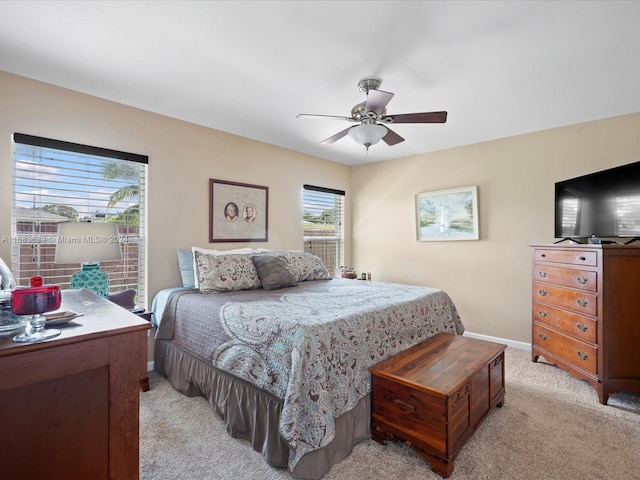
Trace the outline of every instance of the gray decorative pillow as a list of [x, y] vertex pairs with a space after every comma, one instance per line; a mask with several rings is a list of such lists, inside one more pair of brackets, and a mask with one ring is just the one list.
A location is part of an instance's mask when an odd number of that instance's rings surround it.
[[286, 260], [282, 257], [267, 255], [254, 255], [252, 259], [262, 284], [263, 290], [273, 290], [288, 287], [296, 286], [297, 282], [289, 270]]
[[199, 287], [201, 293], [221, 292], [254, 289], [260, 288], [261, 285], [259, 277], [250, 256], [241, 254], [225, 255], [210, 255], [195, 251], [195, 256]]
[[131, 310], [136, 307], [135, 299], [137, 291], [133, 289], [129, 289], [113, 294], [109, 295], [109, 300], [115, 303], [124, 308]]
[[332, 278], [322, 260], [317, 256], [308, 252], [285, 250], [287, 251], [267, 251], [259, 254], [262, 256], [276, 256], [285, 257], [289, 270], [293, 276], [296, 282], [312, 280], [323, 280]]

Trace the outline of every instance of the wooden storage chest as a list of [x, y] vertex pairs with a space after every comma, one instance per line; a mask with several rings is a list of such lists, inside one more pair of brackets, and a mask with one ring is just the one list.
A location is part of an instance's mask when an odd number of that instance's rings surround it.
[[462, 447], [494, 406], [502, 406], [505, 394], [504, 375], [504, 352], [506, 345], [445, 333], [441, 333], [394, 356], [370, 368], [372, 379], [372, 437], [381, 444], [388, 440], [402, 440], [413, 447], [430, 462], [432, 470], [447, 478], [452, 473], [455, 459]]

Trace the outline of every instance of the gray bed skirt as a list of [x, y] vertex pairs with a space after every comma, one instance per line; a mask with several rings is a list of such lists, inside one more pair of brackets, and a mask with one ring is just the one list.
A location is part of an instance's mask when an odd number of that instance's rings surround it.
[[[289, 448], [279, 434], [279, 421], [283, 405], [281, 400], [269, 393], [256, 387], [245, 381], [207, 364], [183, 351], [168, 341], [156, 339], [154, 357], [154, 370], [167, 378], [173, 387], [182, 394], [189, 396], [201, 396], [207, 399], [214, 410], [220, 414], [224, 421], [226, 429], [231, 436], [249, 441], [254, 450], [261, 452], [264, 459], [270, 466], [284, 468], [288, 466]], [[295, 467], [292, 473], [295, 478], [319, 479], [328, 473], [332, 466], [338, 463], [348, 456], [355, 444], [371, 437], [370, 424], [370, 396], [368, 395], [359, 401], [355, 408], [336, 419], [336, 436], [330, 444], [318, 450], [305, 454]]]

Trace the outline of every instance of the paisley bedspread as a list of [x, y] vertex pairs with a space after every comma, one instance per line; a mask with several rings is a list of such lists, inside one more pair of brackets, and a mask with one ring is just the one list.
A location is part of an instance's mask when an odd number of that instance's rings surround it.
[[327, 445], [335, 437], [335, 418], [355, 407], [359, 400], [370, 393], [370, 376], [368, 368], [386, 358], [440, 332], [462, 334], [464, 329], [455, 306], [448, 295], [440, 290], [424, 287], [365, 281], [335, 279], [328, 281], [303, 282], [296, 287], [266, 292], [262, 290], [209, 294], [189, 293], [169, 302], [158, 332], [159, 338], [170, 338], [191, 354], [252, 383], [284, 400], [280, 423], [280, 434], [290, 446], [289, 469], [293, 469], [304, 454]]

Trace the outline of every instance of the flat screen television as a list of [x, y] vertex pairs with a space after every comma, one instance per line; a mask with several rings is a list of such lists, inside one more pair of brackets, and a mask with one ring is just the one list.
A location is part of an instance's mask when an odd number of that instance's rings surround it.
[[612, 239], [625, 237], [640, 238], [640, 161], [630, 164], [578, 177], [555, 183], [555, 237], [564, 239], [605, 238]]

